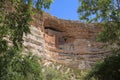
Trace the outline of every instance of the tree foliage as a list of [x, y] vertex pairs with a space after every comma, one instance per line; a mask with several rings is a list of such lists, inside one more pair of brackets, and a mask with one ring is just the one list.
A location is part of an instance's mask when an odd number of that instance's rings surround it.
[[119, 39], [120, 33], [120, 26], [119, 28], [120, 22], [120, 1], [118, 0], [105, 0], [107, 1], [103, 0], [79, 0], [81, 4], [80, 5], [79, 9], [78, 10], [79, 15], [80, 13], [80, 18], [81, 20], [85, 20], [89, 22], [102, 22], [104, 25], [102, 32], [101, 31], [99, 41], [108, 42], [111, 44], [117, 43], [115, 44], [119, 45], [120, 43], [119, 44], [120, 37]]
[[99, 62], [95, 64], [94, 68], [92, 68], [92, 69], [86, 77], [85, 80], [91, 80], [92, 76], [93, 78], [94, 76], [95, 80], [119, 80], [120, 78], [119, 73], [120, 75], [120, 50], [118, 51], [113, 51], [113, 54], [110, 56], [106, 58], [102, 61]]
[[1, 47], [0, 45], [0, 50], [3, 51], [7, 50], [8, 47], [7, 42], [4, 38], [5, 37], [9, 37], [9, 39], [13, 42], [14, 46], [19, 47], [17, 46], [22, 46], [23, 39], [22, 39], [24, 32], [25, 34], [30, 33], [29, 26], [30, 26], [29, 23], [32, 19], [32, 13], [33, 13], [32, 9], [35, 5], [38, 10], [39, 11], [41, 12], [43, 8], [49, 8], [50, 5], [53, 0], [0, 0], [0, 43]]
[[[42, 9], [45, 8], [49, 8], [50, 4], [51, 4], [52, 0], [0, 0], [0, 80], [40, 80], [42, 79], [40, 63], [39, 65], [38, 61], [39, 59], [31, 55], [26, 56], [21, 54], [22, 51], [20, 50], [22, 46], [23, 40], [23, 34], [27, 34], [30, 33], [30, 28], [29, 30], [30, 25], [30, 21], [32, 21], [32, 14], [34, 13], [33, 11], [33, 7], [36, 6], [35, 8], [38, 9], [39, 12], [42, 12]], [[8, 45], [9, 41], [13, 42], [12, 43], [12, 45]]]
[[81, 2], [81, 6], [79, 7], [78, 12], [80, 12], [82, 20], [83, 19], [89, 19], [89, 16], [93, 15], [94, 14], [95, 14], [95, 18], [94, 16], [93, 20], [98, 20], [100, 17], [102, 21], [107, 21], [116, 20], [114, 18], [120, 15], [116, 15], [119, 14], [119, 0], [106, 0], [108, 1], [100, 0], [95, 1], [97, 0], [78, 0]]
[[4, 55], [0, 56], [0, 80], [42, 80], [41, 66], [40, 65], [38, 62], [38, 58], [35, 56], [31, 56], [31, 54], [28, 54], [23, 56], [21, 53], [22, 49], [18, 51], [18, 49], [16, 49], [12, 47], [13, 48], [11, 48], [4, 53]]
[[87, 79], [91, 79], [89, 78], [94, 77], [98, 80], [116, 80], [120, 79], [120, 77], [118, 76], [120, 73], [120, 55], [119, 57], [120, 53], [120, 0], [79, 0], [80, 4], [79, 9], [78, 7], [78, 12], [80, 15], [80, 19], [82, 20], [86, 20], [88, 22], [98, 22], [103, 24], [102, 30], [99, 35], [98, 37], [98, 41], [101, 41], [107, 43], [107, 46], [109, 46], [109, 48], [113, 51], [111, 52], [115, 54], [110, 57], [106, 58], [101, 62], [100, 63], [100, 64], [95, 66], [93, 69], [93, 71], [91, 71], [89, 75], [91, 76], [87, 76]]

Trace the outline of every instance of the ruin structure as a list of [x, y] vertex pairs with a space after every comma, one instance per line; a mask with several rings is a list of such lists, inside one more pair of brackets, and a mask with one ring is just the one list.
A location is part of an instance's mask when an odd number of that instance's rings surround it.
[[33, 53], [43, 57], [48, 60], [56, 62], [62, 64], [72, 67], [82, 69], [87, 69], [91, 67], [97, 60], [101, 60], [102, 59], [107, 55], [109, 54], [109, 51], [103, 49], [103, 45], [105, 44], [96, 41], [96, 37], [101, 30], [101, 27], [96, 25], [94, 22], [94, 24], [92, 23], [90, 24], [82, 23], [78, 21], [67, 20], [59, 19], [56, 17], [49, 15], [51, 14], [45, 13], [44, 13], [42, 18], [36, 14], [34, 16], [34, 20], [31, 24], [30, 30], [31, 28], [31, 33], [24, 37], [24, 42], [25, 52], [29, 51], [33, 52]]

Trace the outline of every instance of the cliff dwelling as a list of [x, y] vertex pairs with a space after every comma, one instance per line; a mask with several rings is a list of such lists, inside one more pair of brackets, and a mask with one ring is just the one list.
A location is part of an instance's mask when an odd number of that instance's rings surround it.
[[96, 41], [96, 37], [100, 31], [101, 29], [101, 27], [100, 27], [95, 24], [88, 24], [82, 23], [78, 21], [74, 21], [68, 20], [59, 19], [56, 17], [49, 15], [51, 14], [44, 13], [43, 16], [43, 18], [38, 17], [36, 13], [36, 15], [34, 15], [34, 20], [31, 24], [31, 34], [30, 34], [26, 37], [24, 37], [25, 43], [24, 41], [25, 51], [31, 51], [34, 53], [43, 57], [47, 60], [70, 66], [71, 67], [82, 69], [87, 69], [91, 67], [96, 61], [102, 59], [109, 54], [109, 51], [107, 51], [103, 48], [102, 48], [104, 44]]
[[66, 64], [73, 67], [84, 68], [88, 68], [96, 62], [96, 60], [98, 60], [105, 57], [106, 54], [107, 56], [106, 50], [105, 50], [102, 48], [104, 44], [99, 42], [96, 42], [96, 37], [101, 29], [101, 27], [100, 27], [95, 24], [89, 24], [81, 23], [78, 21], [65, 20], [59, 19], [46, 13], [45, 15], [44, 13], [44, 28], [45, 36], [44, 34], [45, 42], [46, 53], [49, 54], [49, 58], [47, 59], [50, 59], [56, 62]]

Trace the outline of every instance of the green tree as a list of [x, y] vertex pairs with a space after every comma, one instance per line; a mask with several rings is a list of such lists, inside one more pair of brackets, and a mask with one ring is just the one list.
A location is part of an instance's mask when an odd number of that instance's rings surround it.
[[[41, 68], [39, 62], [38, 64], [38, 59], [34, 58], [34, 56], [28, 55], [29, 56], [25, 55], [24, 56], [20, 53], [23, 51], [21, 51], [23, 40], [23, 34], [27, 34], [30, 33], [30, 28], [29, 30], [30, 25], [30, 21], [32, 21], [32, 16], [34, 12], [33, 11], [33, 7], [37, 9], [40, 13], [40, 16], [43, 8], [47, 8], [48, 9], [52, 1], [53, 0], [0, 0], [0, 80], [28, 80], [40, 80], [42, 79], [41, 74]], [[10, 42], [11, 40], [13, 45], [8, 45], [8, 40], [9, 38]]]
[[1, 44], [0, 49], [0, 51], [6, 51], [8, 47], [7, 42], [4, 38], [5, 37], [9, 37], [9, 39], [13, 42], [14, 46], [19, 47], [17, 46], [22, 46], [23, 39], [22, 39], [24, 32], [25, 34], [30, 33], [29, 27], [29, 25], [30, 27], [29, 22], [32, 21], [32, 15], [34, 12], [32, 11], [34, 6], [37, 6], [34, 8], [38, 9], [38, 11], [42, 12], [42, 9], [45, 8], [49, 8], [50, 4], [51, 4], [52, 0], [0, 0], [0, 46]]
[[105, 0], [107, 1], [103, 0], [79, 0], [80, 2], [80, 6], [78, 10], [78, 12], [80, 15], [80, 19], [83, 20], [87, 20], [89, 22], [101, 22], [105, 25], [102, 26], [104, 26], [102, 32], [101, 31], [99, 41], [107, 42], [112, 45], [113, 44], [115, 44], [119, 46], [120, 44], [119, 39], [120, 41], [119, 35], [120, 37], [120, 26], [119, 28], [120, 22], [120, 1], [118, 0]]
[[102, 30], [99, 35], [97, 40], [102, 42], [107, 43], [107, 45], [112, 51], [112, 53], [115, 53], [111, 56], [104, 59], [106, 60], [101, 61], [98, 65], [96, 65], [87, 77], [86, 79], [90, 79], [91, 77], [95, 77], [95, 79], [100, 80], [118, 80], [120, 79], [119, 75], [120, 73], [119, 69], [120, 71], [120, 55], [119, 57], [120, 51], [120, 0], [79, 0], [80, 4], [79, 9], [78, 7], [78, 12], [80, 16], [81, 21], [82, 20], [86, 20], [88, 22], [100, 22], [98, 23], [103, 24]]
[[31, 56], [31, 54], [25, 55], [23, 57], [22, 53], [21, 55], [22, 49], [18, 51], [19, 50], [12, 47], [8, 50], [7, 50], [3, 56], [0, 56], [0, 80], [42, 80], [42, 73], [40, 64], [38, 62], [39, 58], [38, 60], [38, 57], [34, 56]]

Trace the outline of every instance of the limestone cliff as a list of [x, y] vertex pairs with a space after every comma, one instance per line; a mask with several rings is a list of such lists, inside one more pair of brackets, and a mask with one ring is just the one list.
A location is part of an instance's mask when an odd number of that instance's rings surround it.
[[25, 34], [23, 38], [24, 40], [24, 44], [23, 42], [24, 48], [24, 52], [22, 53], [25, 53], [32, 52], [32, 53], [41, 57], [45, 57], [45, 46], [44, 48], [45, 44], [44, 35], [44, 30], [42, 29], [44, 29], [43, 25], [44, 21], [43, 23], [43, 19], [44, 18], [40, 17], [40, 15], [36, 13], [35, 15], [34, 13], [33, 20], [30, 24], [31, 24], [30, 28], [30, 32], [32, 33], [26, 35]]
[[49, 55], [48, 59], [50, 59], [59, 63], [62, 63], [70, 66], [75, 67], [82, 69], [90, 68], [96, 61], [97, 60], [99, 60], [103, 58], [110, 53], [108, 52], [110, 51], [105, 50], [102, 48], [104, 44], [99, 42], [96, 42], [96, 37], [101, 30], [101, 27], [94, 23], [89, 24], [78, 22], [80, 21], [75, 21], [59, 19], [56, 17], [52, 16], [49, 14], [45, 13], [44, 16], [44, 26], [45, 36], [46, 52]]
[[41, 56], [41, 55], [45, 57], [45, 59], [67, 65], [71, 67], [79, 68], [82, 69], [86, 69], [91, 67], [96, 61], [97, 60], [99, 60], [103, 58], [110, 53], [108, 52], [110, 51], [105, 50], [102, 48], [104, 44], [102, 43], [96, 42], [96, 37], [99, 32], [101, 29], [101, 27], [97, 26], [95, 23], [93, 24], [80, 23], [79, 21], [75, 21], [59, 19], [55, 17], [50, 15], [51, 14], [44, 13], [42, 18], [35, 14], [34, 19], [34, 20], [31, 24], [31, 34], [30, 34], [26, 37], [24, 37], [25, 42], [24, 43], [25, 47], [25, 51], [30, 51]]

